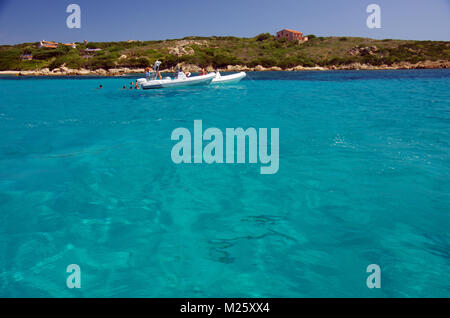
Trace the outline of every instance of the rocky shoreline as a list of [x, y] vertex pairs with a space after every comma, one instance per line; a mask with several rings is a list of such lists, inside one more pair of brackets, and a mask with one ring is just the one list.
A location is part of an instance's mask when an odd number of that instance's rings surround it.
[[[300, 65], [295, 67], [284, 69], [277, 67], [265, 67], [258, 65], [255, 67], [248, 67], [244, 65], [229, 65], [225, 68], [218, 68], [222, 72], [235, 72], [244, 71], [248, 72], [255, 71], [316, 71], [339, 70], [389, 70], [412, 69], [439, 69], [450, 68], [450, 61], [442, 60], [438, 61], [424, 61], [413, 64], [408, 62], [402, 62], [391, 65], [383, 65], [377, 66], [366, 64], [354, 63], [346, 65], [333, 65], [325, 67], [318, 66], [310, 67], [305, 67]], [[71, 69], [64, 66], [52, 70], [45, 68], [40, 70], [22, 71], [0, 71], [0, 75], [35, 76], [122, 76], [129, 74], [145, 73], [145, 68], [116, 68], [107, 70], [103, 69], [92, 70], [84, 69]], [[200, 66], [189, 64], [183, 64], [183, 70], [195, 73], [201, 71]], [[162, 73], [169, 73], [174, 72], [174, 68], [161, 70]], [[207, 67], [208, 72], [214, 71], [213, 67]]]

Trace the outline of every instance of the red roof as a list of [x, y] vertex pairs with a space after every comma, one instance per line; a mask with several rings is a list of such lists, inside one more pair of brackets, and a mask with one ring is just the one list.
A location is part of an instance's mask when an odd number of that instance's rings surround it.
[[303, 33], [295, 30], [288, 29], [284, 29], [279, 32], [283, 31], [286, 31], [297, 34], [301, 34]]
[[57, 45], [57, 43], [52, 41], [46, 41], [45, 40], [41, 41], [43, 44], [56, 45]]

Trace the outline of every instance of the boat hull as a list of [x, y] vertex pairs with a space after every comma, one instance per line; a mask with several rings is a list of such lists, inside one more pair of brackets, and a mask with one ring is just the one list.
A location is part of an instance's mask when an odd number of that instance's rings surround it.
[[150, 81], [139, 79], [138, 82], [141, 85], [142, 89], [152, 89], [173, 88], [191, 86], [209, 85], [213, 79], [215, 75], [214, 73], [202, 76], [189, 77], [185, 79], [172, 79], [154, 80]]
[[212, 80], [211, 84], [229, 84], [236, 83], [240, 81], [247, 76], [245, 72], [241, 72], [239, 73], [216, 77]]

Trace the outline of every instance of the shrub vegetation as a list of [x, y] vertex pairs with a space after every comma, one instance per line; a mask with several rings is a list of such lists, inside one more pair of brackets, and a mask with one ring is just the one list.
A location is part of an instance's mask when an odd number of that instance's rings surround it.
[[[279, 39], [268, 33], [263, 33], [251, 38], [223, 37], [189, 37], [179, 40], [151, 41], [116, 42], [107, 42], [77, 43], [77, 48], [62, 46], [55, 49], [37, 48], [37, 43], [25, 43], [11, 46], [7, 45], [0, 46], [0, 70], [28, 70], [46, 67], [53, 69], [64, 65], [70, 68], [107, 69], [118, 67], [126, 67], [141, 68], [152, 65], [155, 60], [162, 60], [162, 68], [170, 68], [181, 62], [189, 63], [201, 66], [225, 67], [229, 65], [245, 65], [252, 67], [259, 65], [266, 67], [277, 66], [283, 68], [290, 68], [298, 65], [307, 66], [324, 65], [344, 65], [357, 62], [378, 65], [384, 64], [389, 65], [399, 62], [409, 62], [414, 63], [427, 60], [450, 60], [450, 42], [438, 41], [412, 41], [387, 39], [383, 40], [375, 40], [366, 38], [346, 37], [317, 37], [311, 33], [308, 42], [300, 43]], [[350, 54], [352, 48], [377, 47], [371, 54]], [[33, 54], [33, 61], [22, 61], [22, 54]], [[171, 53], [174, 48], [183, 49], [185, 53], [178, 56]], [[100, 52], [83, 52], [87, 48], [101, 48]]]

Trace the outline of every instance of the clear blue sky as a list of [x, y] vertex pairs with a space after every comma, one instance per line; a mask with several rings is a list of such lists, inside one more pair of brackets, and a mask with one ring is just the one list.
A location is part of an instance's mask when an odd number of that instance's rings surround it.
[[[43, 39], [68, 42], [79, 41], [157, 40], [195, 35], [201, 36], [226, 35], [243, 37], [251, 37], [264, 32], [274, 33], [283, 28], [289, 28], [301, 31], [305, 34], [315, 34], [319, 36], [360, 36], [380, 39], [384, 38], [430, 40], [450, 40], [450, 0], [263, 0], [129, 0], [0, 0], [0, 44], [9, 44], [38, 41]], [[369, 29], [366, 25], [367, 15], [366, 8], [369, 3], [375, 3], [381, 6], [382, 29]], [[70, 29], [66, 27], [66, 7], [73, 2], [81, 6], [81, 29]]]

